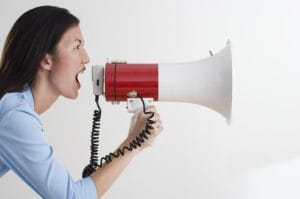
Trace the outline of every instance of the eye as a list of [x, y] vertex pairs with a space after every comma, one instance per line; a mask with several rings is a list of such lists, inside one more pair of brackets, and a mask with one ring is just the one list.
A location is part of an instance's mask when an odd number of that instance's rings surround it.
[[73, 48], [79, 50], [81, 46], [80, 44], [77, 45]]

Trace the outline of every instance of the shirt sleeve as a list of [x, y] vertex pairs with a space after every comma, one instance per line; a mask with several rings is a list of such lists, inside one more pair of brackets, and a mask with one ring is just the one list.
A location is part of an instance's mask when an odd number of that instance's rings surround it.
[[11, 169], [42, 197], [49, 199], [78, 199], [82, 198], [87, 199], [92, 199], [97, 198], [96, 189], [93, 180], [89, 177], [76, 181], [75, 182], [68, 172], [60, 162], [55, 157], [53, 149], [46, 141], [42, 131], [42, 127], [37, 118], [32, 113], [21, 110], [13, 110], [2, 119], [1, 123], [4, 124], [2, 127], [4, 131], [0, 133], [0, 141], [1, 155], [7, 166]]

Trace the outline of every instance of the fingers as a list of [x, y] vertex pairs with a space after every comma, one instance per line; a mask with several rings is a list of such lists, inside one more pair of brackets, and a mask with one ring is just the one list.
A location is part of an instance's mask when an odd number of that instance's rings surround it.
[[[156, 113], [156, 107], [153, 105], [149, 105], [151, 106], [146, 107], [145, 112], [147, 113], [145, 114], [143, 110], [140, 111], [134, 114], [134, 117], [142, 118], [146, 119], [150, 117], [152, 118], [149, 118], [153, 121], [157, 121], [155, 120], [159, 119], [159, 115], [160, 114]], [[154, 113], [153, 117], [152, 114], [152, 113]]]
[[[155, 114], [156, 110], [156, 107], [153, 105], [149, 105], [151, 106], [147, 106], [145, 109], [146, 114], [148, 112], [154, 112]], [[136, 116], [137, 116], [145, 114], [144, 113], [143, 109], [141, 110], [140, 110], [133, 115]]]
[[157, 128], [162, 125], [162, 121], [159, 119], [156, 121], [155, 122], [152, 126], [155, 128]]
[[156, 112], [156, 108], [153, 106], [149, 106], [147, 110], [148, 111], [154, 112], [154, 115], [149, 119], [154, 122], [153, 123], [153, 124], [150, 125], [154, 128], [154, 132], [155, 132], [161, 127], [162, 123], [162, 121], [160, 119], [160, 114]]
[[159, 119], [157, 120], [152, 124], [151, 125], [152, 129], [150, 129], [150, 132], [156, 135], [157, 135], [162, 131], [163, 131], [162, 121]]
[[164, 129], [164, 127], [162, 126], [160, 126], [156, 128], [155, 134], [157, 134], [161, 133]]
[[156, 112], [156, 107], [153, 105], [149, 105], [151, 106], [146, 107], [146, 112]]
[[164, 127], [160, 125], [158, 126], [152, 128], [154, 129], [150, 129], [150, 132], [153, 138], [157, 137], [162, 131], [163, 131]]
[[154, 128], [149, 131], [154, 134], [159, 134], [162, 130], [163, 132], [162, 121], [160, 119], [160, 114], [155, 111], [157, 111], [155, 106], [151, 105], [147, 107], [146, 108], [146, 112], [150, 112], [154, 113], [153, 116], [152, 116], [149, 118], [149, 115], [148, 114], [144, 114], [142, 110], [139, 114], [138, 114], [141, 119], [143, 118], [144, 119], [150, 119], [153, 122], [153, 123], [150, 125]]

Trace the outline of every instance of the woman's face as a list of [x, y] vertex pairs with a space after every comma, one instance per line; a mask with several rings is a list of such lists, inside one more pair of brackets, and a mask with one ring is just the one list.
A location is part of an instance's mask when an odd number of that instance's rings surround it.
[[78, 91], [80, 87], [80, 83], [78, 79], [79, 74], [85, 70], [85, 64], [89, 62], [89, 58], [83, 46], [84, 42], [82, 34], [79, 26], [73, 26], [67, 30], [63, 35], [57, 46], [55, 54], [52, 60], [52, 66], [50, 71], [49, 78], [51, 84], [58, 93], [60, 95], [62, 95], [68, 98], [75, 99], [78, 95]]

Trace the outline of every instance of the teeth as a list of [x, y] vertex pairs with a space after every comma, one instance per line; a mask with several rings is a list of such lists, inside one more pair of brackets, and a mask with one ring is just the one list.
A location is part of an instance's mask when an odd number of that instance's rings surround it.
[[81, 70], [76, 76], [76, 80], [79, 82], [81, 82], [82, 78], [83, 77], [79, 74], [83, 74], [85, 70], [86, 69]]
[[79, 83], [81, 79], [79, 74], [77, 74], [77, 80]]

